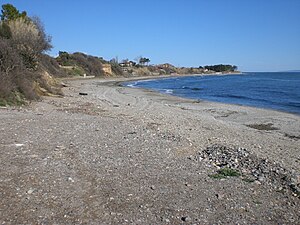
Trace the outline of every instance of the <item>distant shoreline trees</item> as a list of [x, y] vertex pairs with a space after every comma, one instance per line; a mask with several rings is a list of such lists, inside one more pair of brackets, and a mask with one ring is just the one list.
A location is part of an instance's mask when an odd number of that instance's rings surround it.
[[148, 58], [147, 58], [144, 57], [140, 58], [139, 62], [142, 66], [143, 65], [147, 64], [148, 65], [150, 61], [150, 59]]
[[234, 65], [227, 65], [220, 64], [216, 65], [207, 65], [203, 67], [200, 66], [199, 68], [201, 69], [205, 68], [204, 69], [217, 72], [232, 72], [237, 71], [238, 67]]

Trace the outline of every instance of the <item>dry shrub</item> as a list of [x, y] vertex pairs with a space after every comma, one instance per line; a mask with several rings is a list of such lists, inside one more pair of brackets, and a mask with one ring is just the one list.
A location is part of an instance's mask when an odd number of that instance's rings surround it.
[[51, 48], [50, 41], [51, 38], [46, 35], [42, 26], [38, 19], [33, 20], [29, 20], [25, 18], [17, 18], [19, 19], [8, 21], [8, 25], [12, 34], [12, 36], [10, 40], [11, 44], [23, 58], [23, 62], [26, 67], [30, 69], [36, 69], [39, 56], [42, 52], [46, 51]]
[[33, 83], [34, 78], [34, 74], [29, 71], [24, 70], [22, 73], [16, 74], [18, 75], [16, 79], [17, 91], [21, 93], [26, 99], [31, 100], [35, 100], [39, 99], [39, 97], [35, 91]]
[[81, 67], [86, 71], [87, 75], [102, 76], [104, 76], [105, 75], [102, 68], [102, 63], [103, 63], [100, 58], [88, 55], [81, 53], [73, 53], [75, 54], [70, 54], [70, 58], [73, 62]]
[[9, 41], [6, 39], [0, 38], [0, 97], [5, 98], [9, 96], [14, 89], [15, 87], [14, 78], [15, 80], [15, 73], [21, 69], [22, 65], [21, 59], [14, 49], [10, 46]]
[[124, 75], [123, 71], [122, 70], [122, 69], [118, 63], [111, 63], [111, 66], [113, 74], [117, 75], [118, 76]]
[[15, 101], [16, 93], [17, 92], [21, 93], [25, 98], [32, 100], [38, 97], [34, 91], [32, 83], [33, 85], [34, 74], [26, 69], [23, 64], [21, 56], [17, 52], [10, 44], [10, 40], [6, 39], [0, 38], [0, 98], [5, 99], [9, 99], [10, 103]]
[[38, 40], [38, 31], [33, 23], [29, 22], [23, 18], [18, 18], [20, 19], [13, 20], [8, 22], [8, 24], [12, 33], [11, 43], [12, 45], [18, 52], [23, 58], [23, 61], [26, 67], [31, 69], [36, 68], [37, 62], [37, 55], [36, 46], [35, 46]]
[[15, 86], [12, 81], [11, 79], [7, 79], [6, 74], [2, 71], [0, 69], [0, 98], [5, 98], [9, 97], [9, 96], [13, 90], [14, 90]]
[[66, 77], [67, 75], [67, 74], [63, 68], [61, 68], [56, 60], [56, 59], [53, 58], [47, 55], [43, 54], [42, 54], [39, 59], [39, 65], [40, 69], [46, 71], [50, 74], [55, 77]]
[[148, 67], [141, 67], [137, 69], [136, 72], [137, 74], [143, 76], [147, 76], [151, 75], [151, 72], [146, 68]]

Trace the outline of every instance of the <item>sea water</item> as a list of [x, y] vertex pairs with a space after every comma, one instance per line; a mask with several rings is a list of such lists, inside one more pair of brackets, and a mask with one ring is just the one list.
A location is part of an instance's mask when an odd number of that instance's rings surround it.
[[238, 75], [225, 75], [221, 76], [217, 75], [201, 76], [186, 76], [170, 78], [163, 78], [151, 80], [145, 80], [128, 82], [123, 85], [133, 87], [151, 89], [159, 92], [192, 99], [205, 100], [227, 103], [266, 108], [300, 114], [300, 72], [278, 72], [258, 73], [251, 72]]

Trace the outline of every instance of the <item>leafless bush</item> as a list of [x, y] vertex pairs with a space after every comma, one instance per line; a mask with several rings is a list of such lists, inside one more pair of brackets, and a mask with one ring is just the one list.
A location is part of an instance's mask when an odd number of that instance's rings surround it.
[[41, 18], [34, 16], [36, 17], [31, 17], [31, 19], [32, 23], [33, 23], [38, 31], [38, 36], [36, 46], [36, 51], [39, 53], [43, 53], [51, 49], [52, 47], [51, 42], [52, 38], [51, 36], [46, 34], [45, 30], [44, 25], [40, 19]]
[[15, 80], [18, 92], [23, 94], [26, 99], [30, 100], [34, 100], [39, 99], [39, 97], [35, 91], [33, 84], [33, 82], [35, 78], [36, 75], [33, 72], [24, 70], [23, 72], [18, 72], [18, 73]]
[[0, 38], [0, 96], [3, 98], [9, 96], [11, 92], [14, 89], [15, 85], [14, 86], [15, 73], [21, 69], [22, 64], [19, 56], [10, 45], [8, 40], [6, 39]]
[[6, 74], [6, 75], [10, 74], [10, 72], [15, 70], [21, 67], [22, 66], [22, 62], [18, 54], [11, 46], [9, 40], [1, 38], [0, 39], [0, 70]]
[[38, 96], [35, 94], [32, 83], [33, 85], [34, 74], [27, 70], [23, 65], [21, 56], [17, 52], [10, 44], [10, 40], [6, 39], [0, 38], [0, 98], [13, 98], [12, 96], [15, 92], [19, 92], [23, 94], [27, 99], [36, 99]]
[[7, 23], [3, 22], [0, 22], [0, 37], [3, 38], [7, 39], [11, 38], [12, 34], [11, 35], [11, 31]]

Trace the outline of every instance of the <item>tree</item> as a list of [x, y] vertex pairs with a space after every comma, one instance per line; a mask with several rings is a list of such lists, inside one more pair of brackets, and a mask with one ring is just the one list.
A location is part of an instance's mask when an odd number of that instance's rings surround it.
[[59, 55], [56, 59], [59, 64], [64, 66], [68, 66], [69, 65], [70, 57], [69, 53], [64, 51], [59, 51]]
[[150, 61], [150, 59], [148, 58], [142, 57], [139, 59], [139, 63], [142, 65], [145, 65], [147, 62], [147, 65]]
[[8, 21], [15, 20], [19, 18], [26, 18], [27, 16], [27, 14], [24, 10], [21, 14], [13, 5], [9, 4], [4, 4], [3, 6], [2, 4], [1, 16], [1, 20], [4, 21]]
[[149, 65], [150, 59], [149, 58], [145, 58], [145, 60], [144, 60], [147, 65]]

